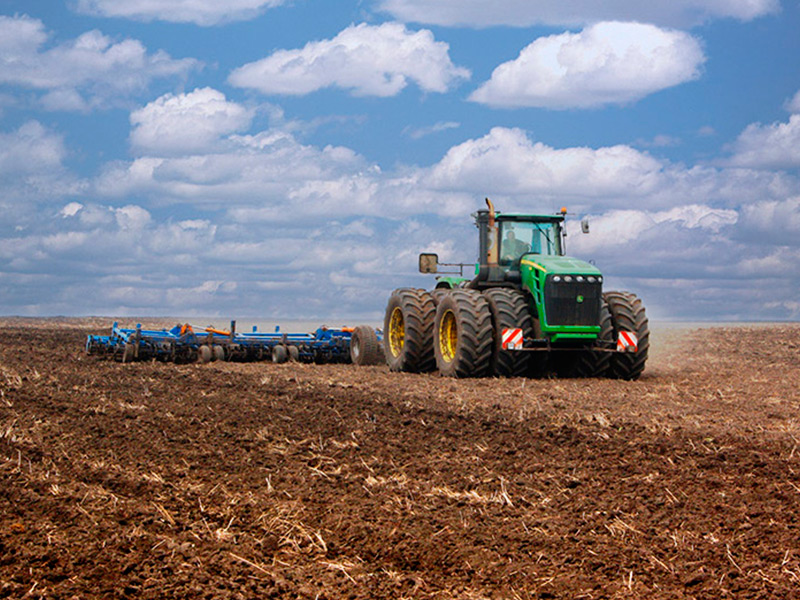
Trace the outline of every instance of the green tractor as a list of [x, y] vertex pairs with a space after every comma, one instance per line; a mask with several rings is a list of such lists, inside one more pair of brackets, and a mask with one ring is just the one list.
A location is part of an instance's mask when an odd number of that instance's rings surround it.
[[[648, 322], [642, 302], [632, 292], [602, 292], [603, 276], [593, 264], [564, 255], [566, 209], [555, 215], [504, 214], [496, 211], [487, 198], [487, 208], [474, 214], [479, 234], [479, 261], [475, 266], [475, 278], [468, 279], [456, 273], [439, 271], [441, 266], [466, 266], [440, 263], [436, 254], [420, 254], [420, 272], [441, 274], [433, 291], [410, 288], [395, 289], [389, 300], [384, 321], [384, 353], [391, 371], [428, 372], [438, 369], [445, 376], [461, 377], [542, 375], [551, 373], [568, 377], [609, 377], [630, 380], [638, 379], [644, 369], [649, 347]], [[588, 222], [582, 222], [583, 230], [588, 233]]]

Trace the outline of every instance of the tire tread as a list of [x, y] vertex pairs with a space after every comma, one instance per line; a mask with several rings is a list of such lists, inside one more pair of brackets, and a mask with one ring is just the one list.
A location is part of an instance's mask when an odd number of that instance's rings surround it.
[[527, 375], [530, 355], [526, 352], [502, 350], [502, 333], [504, 328], [522, 328], [524, 340], [532, 338], [534, 334], [533, 320], [527, 299], [523, 291], [510, 288], [496, 288], [483, 291], [483, 295], [487, 299], [491, 312], [494, 331], [494, 341], [491, 360], [491, 370], [493, 375], [509, 377], [523, 376]]
[[[440, 301], [436, 316], [436, 325], [434, 329], [434, 341], [436, 361], [442, 375], [458, 377], [480, 377], [490, 374], [492, 351], [494, 340], [491, 312], [488, 302], [481, 293], [475, 290], [453, 290]], [[454, 360], [448, 363], [442, 358], [439, 346], [439, 324], [443, 315], [448, 309], [453, 311], [458, 324], [459, 337]]]
[[611, 378], [630, 380], [635, 380], [639, 378], [644, 369], [649, 350], [649, 323], [645, 313], [644, 305], [638, 297], [629, 292], [608, 291], [603, 295], [607, 302], [612, 317], [614, 338], [616, 339], [620, 331], [628, 331], [636, 334], [638, 339], [638, 348], [636, 353], [616, 353], [611, 356], [608, 373]]
[[[410, 288], [400, 288], [393, 291], [388, 303], [384, 323], [384, 354], [391, 370], [422, 373], [434, 371], [436, 364], [433, 348], [433, 328], [436, 305], [430, 293], [422, 289]], [[391, 314], [397, 305], [403, 313], [405, 334], [403, 349], [398, 357], [393, 357], [389, 344], [389, 326]]]

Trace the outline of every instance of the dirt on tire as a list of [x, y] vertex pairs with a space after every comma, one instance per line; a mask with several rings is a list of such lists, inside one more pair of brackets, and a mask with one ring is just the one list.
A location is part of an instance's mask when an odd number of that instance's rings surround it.
[[84, 354], [85, 334], [106, 332], [96, 322], [0, 322], [0, 598], [665, 598], [800, 598], [800, 326], [653, 331], [650, 362], [640, 380], [483, 378], [466, 380], [391, 372], [384, 366], [249, 363], [174, 364], [153, 362], [121, 363]]

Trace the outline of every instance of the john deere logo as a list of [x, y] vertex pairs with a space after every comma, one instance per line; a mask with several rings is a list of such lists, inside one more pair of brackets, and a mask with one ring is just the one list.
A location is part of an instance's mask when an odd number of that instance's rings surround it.
[[583, 303], [584, 299], [584, 296], [582, 295], [578, 295], [576, 299], [577, 303]]

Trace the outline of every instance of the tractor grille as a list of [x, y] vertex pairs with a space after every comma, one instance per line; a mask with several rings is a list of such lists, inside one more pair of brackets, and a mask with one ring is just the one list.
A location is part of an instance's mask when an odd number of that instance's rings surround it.
[[562, 326], [595, 326], [599, 324], [600, 318], [601, 283], [576, 282], [552, 281], [552, 277], [547, 278], [544, 291], [546, 317], [549, 325]]

